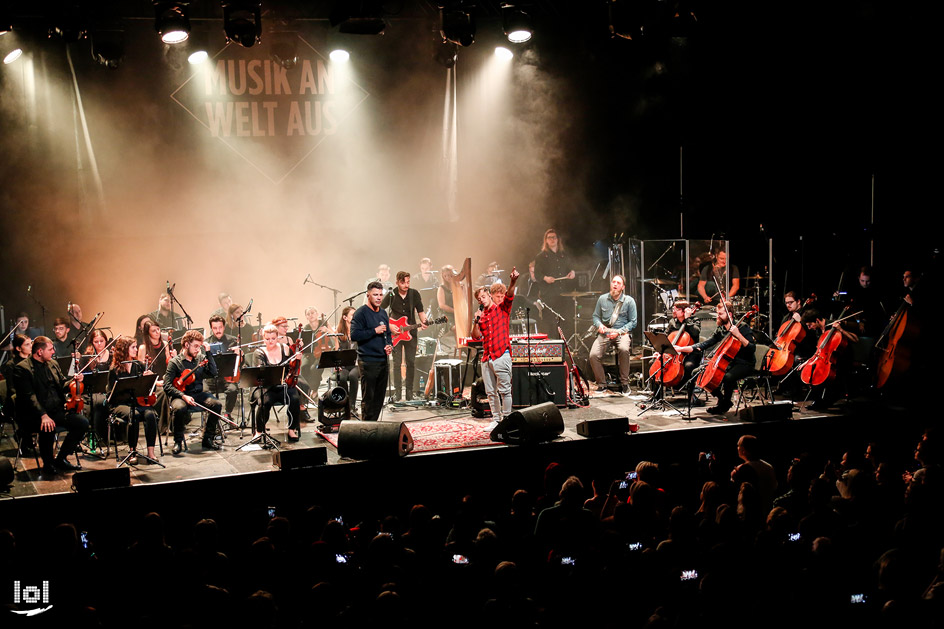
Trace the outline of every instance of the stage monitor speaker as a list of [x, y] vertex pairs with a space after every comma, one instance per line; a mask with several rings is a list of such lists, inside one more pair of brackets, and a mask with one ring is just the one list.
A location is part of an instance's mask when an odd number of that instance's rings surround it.
[[130, 467], [119, 467], [121, 468], [83, 471], [77, 472], [72, 476], [72, 487], [75, 492], [80, 493], [88, 491], [119, 488], [130, 486]]
[[273, 463], [283, 471], [297, 469], [303, 469], [327, 465], [327, 449], [323, 446], [316, 447], [306, 448], [291, 450], [276, 450], [273, 454]]
[[580, 421], [576, 426], [576, 432], [580, 435], [587, 438], [622, 435], [629, 431], [629, 424], [628, 417], [615, 417]]
[[563, 421], [560, 411], [552, 401], [513, 412], [504, 418], [501, 422], [492, 432], [490, 436], [493, 441], [500, 441], [512, 444], [536, 443], [553, 440], [562, 433], [564, 428]]
[[413, 448], [413, 439], [405, 423], [401, 422], [393, 422], [349, 420], [340, 422], [338, 436], [338, 452], [341, 457], [356, 459], [387, 459], [406, 456]]
[[513, 365], [512, 382], [512, 407], [517, 408], [522, 408], [547, 402], [552, 402], [559, 407], [566, 407], [567, 379], [567, 364], [544, 364], [531, 367], [524, 365]]
[[13, 467], [8, 458], [4, 458], [0, 460], [0, 487], [8, 487], [12, 485], [15, 475]]
[[779, 421], [792, 419], [793, 401], [778, 401], [771, 404], [766, 404], [750, 406], [741, 409], [738, 414], [742, 421], [751, 422]]

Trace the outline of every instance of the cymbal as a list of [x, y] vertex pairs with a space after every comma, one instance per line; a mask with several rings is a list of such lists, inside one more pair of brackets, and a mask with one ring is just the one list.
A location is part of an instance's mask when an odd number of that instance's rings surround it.
[[578, 298], [583, 297], [595, 296], [597, 294], [594, 292], [572, 291], [565, 293], [561, 293], [561, 296], [564, 297]]
[[641, 279], [639, 283], [649, 283], [657, 285], [667, 286], [671, 286], [678, 283], [672, 280], [656, 278], [649, 278], [647, 279]]
[[758, 274], [751, 276], [747, 276], [741, 279], [752, 280], [760, 280], [765, 279], [765, 277], [759, 274]]

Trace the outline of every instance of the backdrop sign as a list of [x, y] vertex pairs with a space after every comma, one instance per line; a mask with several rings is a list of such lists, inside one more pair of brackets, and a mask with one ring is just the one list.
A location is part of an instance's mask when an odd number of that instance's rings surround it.
[[262, 47], [244, 48], [230, 44], [201, 66], [171, 94], [172, 98], [203, 126], [208, 137], [218, 139], [245, 159], [273, 182], [279, 183], [328, 138], [337, 133], [344, 120], [368, 97], [368, 93], [299, 36], [297, 65], [289, 71], [265, 55]]

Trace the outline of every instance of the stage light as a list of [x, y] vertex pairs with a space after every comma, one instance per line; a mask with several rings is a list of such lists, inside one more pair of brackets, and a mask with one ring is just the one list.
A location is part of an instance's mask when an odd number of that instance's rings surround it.
[[234, 42], [244, 47], [248, 48], [261, 41], [261, 0], [220, 0], [223, 11], [224, 30], [227, 42]]
[[100, 64], [109, 68], [117, 68], [122, 61], [124, 49], [123, 30], [96, 30], [92, 32], [91, 41], [91, 54], [93, 59]]
[[498, 58], [505, 61], [511, 60], [515, 56], [510, 49], [500, 46], [495, 48], [494, 54]]
[[175, 1], [154, 0], [155, 20], [155, 28], [160, 35], [162, 41], [166, 44], [178, 44], [187, 40], [190, 33], [189, 10], [188, 6], [189, 2]]
[[364, 35], [378, 35], [383, 34], [386, 24], [383, 18], [383, 0], [336, 0], [329, 16], [329, 22], [332, 27], [338, 26], [341, 33]]
[[194, 50], [188, 57], [188, 62], [193, 65], [198, 65], [204, 63], [208, 58], [208, 52], [205, 50]]
[[475, 19], [470, 11], [465, 10], [462, 0], [449, 0], [440, 3], [441, 13], [441, 34], [444, 41], [467, 47], [473, 45], [476, 29]]
[[514, 5], [505, 3], [502, 6], [503, 30], [510, 43], [524, 43], [530, 40], [533, 35], [533, 29], [531, 19], [529, 15], [523, 11], [514, 7]]
[[3, 57], [3, 63], [8, 65], [14, 62], [22, 56], [23, 50], [20, 48], [15, 48]]
[[458, 47], [454, 44], [450, 42], [446, 42], [438, 44], [433, 57], [435, 61], [446, 68], [453, 68], [456, 64]]
[[342, 63], [349, 61], [350, 56], [349, 52], [345, 50], [341, 49], [336, 49], [329, 52], [329, 57], [333, 62]]
[[270, 56], [274, 61], [287, 70], [293, 69], [297, 64], [297, 36], [295, 32], [276, 32], [272, 33], [272, 46]]
[[342, 387], [334, 387], [329, 389], [318, 398], [318, 417], [321, 424], [326, 427], [333, 427], [350, 418], [351, 413], [350, 408], [350, 400], [347, 391]]

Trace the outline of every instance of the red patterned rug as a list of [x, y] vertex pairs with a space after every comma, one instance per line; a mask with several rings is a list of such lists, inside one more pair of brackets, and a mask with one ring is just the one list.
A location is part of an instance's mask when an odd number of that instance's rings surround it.
[[[491, 421], [487, 420], [466, 419], [445, 419], [405, 422], [414, 440], [414, 452], [428, 452], [432, 451], [498, 445], [489, 439], [489, 433], [485, 431]], [[330, 433], [317, 433], [337, 449], [337, 432]]]

